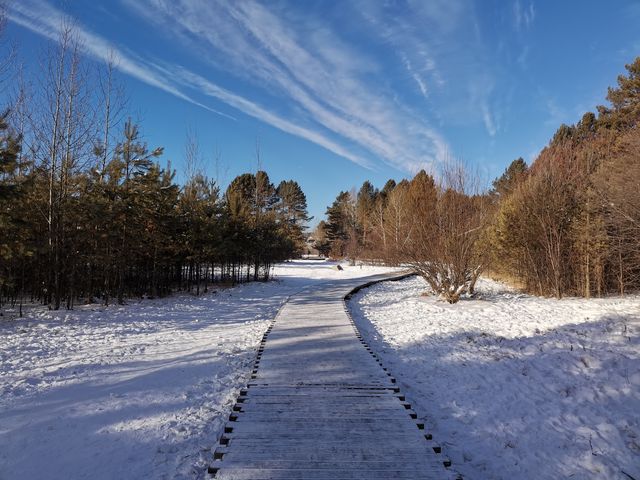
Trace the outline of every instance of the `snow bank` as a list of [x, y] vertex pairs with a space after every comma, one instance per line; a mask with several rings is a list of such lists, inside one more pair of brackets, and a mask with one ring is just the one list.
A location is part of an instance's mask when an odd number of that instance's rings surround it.
[[454, 306], [420, 294], [429, 288], [420, 278], [413, 277], [402, 281], [378, 284], [355, 295], [350, 302], [350, 309], [359, 327], [397, 378], [417, 412], [424, 415], [426, 423], [453, 462], [454, 467], [468, 479], [640, 479], [640, 296], [600, 299], [540, 299], [516, 293], [495, 282], [481, 279], [478, 286], [479, 298], [462, 300]]
[[145, 479], [204, 478], [206, 466], [212, 459], [212, 451], [238, 391], [247, 382], [260, 338], [287, 297], [305, 287], [323, 281], [374, 274], [386, 270], [381, 268], [344, 266], [344, 271], [337, 271], [331, 262], [301, 261], [279, 265], [274, 269], [277, 281], [244, 285], [229, 289], [220, 289], [199, 297], [184, 295], [158, 300], [149, 300], [106, 308], [95, 305], [83, 307], [71, 312], [34, 309], [25, 320], [0, 321], [0, 479], [36, 478], [61, 479]]

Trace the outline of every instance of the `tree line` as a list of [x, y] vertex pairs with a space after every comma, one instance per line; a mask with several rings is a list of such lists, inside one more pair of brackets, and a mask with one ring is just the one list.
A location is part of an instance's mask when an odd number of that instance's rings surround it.
[[560, 126], [549, 143], [529, 168], [520, 161], [515, 161], [495, 184], [498, 206], [488, 241], [493, 246], [495, 269], [518, 280], [528, 290], [539, 294], [560, 296], [568, 294], [588, 297], [617, 292], [621, 294], [640, 287], [640, 57], [626, 67], [627, 74], [618, 76], [617, 86], [608, 89], [609, 107], [599, 106], [596, 113], [586, 112], [577, 124]]
[[160, 164], [164, 149], [149, 147], [143, 139], [139, 125], [126, 115], [126, 103], [115, 73], [117, 59], [98, 66], [83, 59], [82, 46], [70, 26], [63, 27], [58, 42], [44, 52], [41, 69], [26, 79], [12, 58], [11, 70], [2, 89], [12, 95], [0, 117], [0, 306], [4, 303], [42, 302], [53, 309], [70, 308], [79, 301], [124, 302], [128, 296], [163, 296], [177, 289], [201, 293], [213, 282], [238, 282], [269, 279], [272, 264], [295, 256], [304, 248], [304, 229], [308, 219], [305, 193], [295, 181], [284, 181], [275, 187], [264, 170], [240, 175], [221, 193], [219, 184], [198, 170], [198, 144], [191, 136], [185, 148], [186, 181], [179, 186], [170, 163]]
[[485, 270], [534, 294], [548, 296], [578, 295], [587, 297], [638, 290], [640, 284], [640, 57], [626, 67], [627, 74], [618, 76], [616, 87], [609, 88], [607, 96], [610, 106], [599, 106], [596, 114], [588, 111], [576, 125], [561, 125], [548, 144], [529, 167], [522, 158], [514, 160], [489, 189], [481, 189], [478, 177], [456, 161], [446, 161], [437, 179], [422, 170], [410, 180], [389, 181], [379, 190], [366, 180], [360, 189], [340, 192], [313, 234], [318, 250], [329, 256], [366, 259], [410, 266], [425, 279], [436, 293], [451, 302], [456, 302], [463, 293], [472, 294], [478, 276]]

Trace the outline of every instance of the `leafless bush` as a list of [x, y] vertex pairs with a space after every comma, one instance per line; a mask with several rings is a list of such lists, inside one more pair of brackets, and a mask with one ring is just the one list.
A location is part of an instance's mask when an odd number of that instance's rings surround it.
[[409, 201], [408, 208], [411, 216], [407, 239], [401, 250], [401, 256], [415, 271], [425, 279], [435, 293], [450, 303], [456, 303], [464, 293], [473, 294], [476, 281], [486, 265], [486, 257], [479, 248], [479, 241], [488, 221], [489, 205], [488, 198], [480, 193], [478, 177], [470, 174], [461, 163], [452, 162], [445, 165], [440, 184], [436, 185], [432, 178], [422, 172], [413, 179], [409, 188]]

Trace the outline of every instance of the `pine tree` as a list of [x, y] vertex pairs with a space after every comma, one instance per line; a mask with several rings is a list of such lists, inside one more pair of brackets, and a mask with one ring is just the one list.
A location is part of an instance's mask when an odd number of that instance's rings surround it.
[[326, 228], [327, 239], [330, 245], [331, 253], [334, 257], [343, 257], [347, 252], [347, 245], [350, 238], [351, 222], [351, 211], [352, 198], [350, 193], [346, 191], [340, 192], [331, 206], [327, 208], [326, 213], [327, 217]]
[[[21, 149], [21, 139], [11, 132], [7, 119], [9, 115], [8, 109], [0, 117], [0, 289], [8, 293], [8, 288], [15, 289], [15, 267], [21, 256], [26, 254], [23, 243], [24, 231], [23, 225], [19, 224], [18, 210], [15, 206], [21, 199], [20, 185], [21, 180], [18, 174], [19, 164], [18, 160]], [[0, 292], [0, 304], [2, 296]]]
[[112, 63], [101, 78], [93, 78], [84, 64], [74, 29], [64, 24], [58, 44], [45, 55], [45, 67], [32, 94], [21, 88], [12, 119], [19, 133], [15, 133], [8, 127], [8, 112], [0, 116], [0, 303], [29, 297], [53, 308], [73, 308], [76, 301], [124, 302], [128, 296], [161, 296], [185, 287], [198, 293], [212, 281], [240, 281], [268, 279], [274, 263], [296, 256], [303, 243], [303, 233], [309, 219], [304, 192], [295, 181], [283, 181], [276, 190], [265, 170], [235, 178], [222, 200], [216, 185], [194, 169], [181, 189], [175, 182], [175, 171], [157, 163], [163, 149], [149, 149], [140, 136], [139, 127], [130, 119], [123, 124], [120, 138], [115, 138], [122, 106]]
[[361, 247], [365, 249], [369, 248], [370, 237], [369, 239], [372, 228], [372, 216], [375, 204], [375, 199], [378, 193], [374, 187], [369, 181], [365, 181], [358, 192], [356, 199], [356, 212], [357, 232], [359, 233], [359, 237], [358, 241]]
[[521, 157], [511, 162], [511, 163], [505, 170], [503, 174], [493, 182], [493, 190], [500, 198], [504, 198], [512, 193], [515, 188], [525, 179], [528, 171], [528, 167], [525, 161]]
[[619, 130], [633, 128], [640, 120], [640, 57], [637, 57], [634, 62], [625, 66], [628, 72], [628, 76], [620, 75], [617, 80], [618, 88], [609, 88], [607, 98], [612, 104], [612, 110], [601, 108], [602, 123], [613, 127]]
[[114, 221], [113, 230], [116, 236], [113, 253], [117, 259], [116, 274], [116, 293], [118, 302], [123, 304], [125, 295], [133, 288], [139, 293], [139, 289], [134, 287], [138, 279], [136, 270], [129, 261], [137, 246], [144, 248], [144, 244], [140, 244], [135, 240], [146, 238], [143, 229], [145, 225], [139, 209], [143, 204], [145, 191], [145, 176], [149, 175], [153, 165], [153, 159], [160, 156], [163, 151], [162, 147], [150, 151], [145, 143], [140, 140], [138, 127], [129, 119], [125, 124], [122, 141], [116, 146], [113, 160], [109, 163], [109, 170], [114, 189]]
[[16, 181], [18, 166], [18, 158], [21, 151], [21, 138], [17, 136], [10, 130], [8, 122], [9, 110], [7, 110], [0, 115], [0, 201], [6, 201], [16, 195], [18, 186]]
[[286, 181], [280, 183], [276, 190], [276, 195], [278, 199], [277, 209], [278, 217], [286, 236], [294, 243], [296, 250], [301, 252], [304, 246], [304, 230], [311, 219], [308, 215], [306, 197], [298, 183], [292, 180]]
[[323, 220], [318, 223], [312, 234], [314, 248], [324, 257], [329, 257], [331, 249], [331, 244], [328, 239], [327, 234], [327, 223]]

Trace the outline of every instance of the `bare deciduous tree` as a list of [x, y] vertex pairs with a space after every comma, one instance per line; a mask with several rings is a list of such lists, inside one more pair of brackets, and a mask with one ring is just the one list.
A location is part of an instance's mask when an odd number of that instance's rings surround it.
[[93, 93], [89, 87], [88, 71], [81, 62], [81, 45], [70, 22], [66, 21], [61, 27], [57, 44], [46, 53], [41, 80], [36, 89], [36, 103], [41, 108], [31, 115], [34, 151], [39, 169], [47, 172], [47, 200], [42, 210], [47, 226], [49, 258], [47, 285], [48, 303], [53, 308], [60, 308], [65, 282], [74, 283], [69, 277], [74, 274], [71, 262], [62, 262], [63, 258], [72, 254], [73, 248], [71, 244], [73, 237], [67, 236], [67, 229], [74, 227], [68, 222], [67, 214], [70, 208], [70, 201], [73, 197], [75, 176], [79, 171], [87, 166], [91, 156], [91, 143], [96, 136], [95, 127], [95, 109]]
[[427, 281], [434, 293], [450, 303], [456, 303], [464, 293], [472, 294], [478, 277], [486, 266], [486, 258], [478, 247], [481, 236], [488, 223], [489, 205], [488, 196], [480, 194], [477, 178], [469, 174], [461, 163], [451, 162], [444, 166], [440, 185], [436, 185], [433, 179], [421, 171], [413, 180], [409, 188], [409, 206], [411, 213], [410, 229], [405, 243], [401, 251], [406, 262]]

